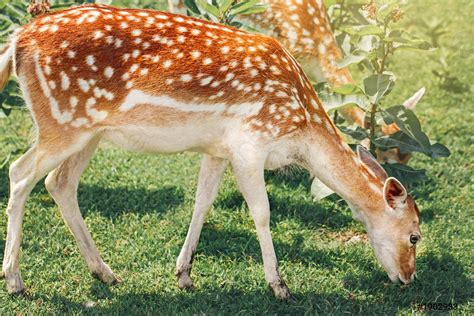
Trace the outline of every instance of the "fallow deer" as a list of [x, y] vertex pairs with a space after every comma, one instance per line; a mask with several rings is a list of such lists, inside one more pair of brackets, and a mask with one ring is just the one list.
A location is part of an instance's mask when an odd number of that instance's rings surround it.
[[[335, 38], [322, 1], [318, 0], [261, 0], [260, 2], [268, 5], [268, 9], [261, 14], [247, 15], [243, 17], [244, 21], [267, 35], [275, 38], [281, 42], [287, 49], [301, 64], [308, 77], [316, 82], [327, 81], [331, 86], [336, 87], [354, 82], [348, 67], [338, 67], [336, 62], [342, 59], [342, 53]], [[411, 153], [401, 153], [398, 147], [384, 151], [376, 149], [376, 157], [380, 163], [407, 163], [411, 157]], [[340, 113], [348, 122], [362, 127], [366, 126], [365, 113], [361, 108], [354, 106], [339, 109]], [[426, 89], [422, 88], [402, 104], [413, 110], [423, 96]], [[174, 13], [186, 14], [186, 7], [183, 0], [168, 0], [168, 6]], [[390, 135], [400, 130], [396, 124], [382, 125], [382, 131], [383, 135]]]
[[347, 201], [355, 218], [364, 224], [376, 255], [392, 280], [410, 283], [415, 275], [415, 245], [420, 238], [419, 215], [415, 202], [396, 179], [388, 177], [378, 163], [361, 147], [357, 156], [342, 139], [324, 110], [312, 86], [299, 65], [282, 45], [272, 38], [193, 18], [152, 10], [126, 9], [100, 5], [85, 5], [41, 16], [17, 30], [0, 58], [0, 86], [4, 85], [11, 72], [16, 73], [26, 103], [36, 124], [37, 136], [34, 145], [10, 166], [10, 196], [7, 208], [8, 221], [3, 270], [8, 292], [15, 293], [24, 289], [19, 267], [19, 254], [25, 202], [35, 184], [46, 175], [45, 186], [58, 205], [64, 221], [68, 225], [91, 272], [105, 283], [114, 284], [118, 279], [101, 257], [82, 218], [77, 201], [77, 190], [80, 178], [101, 138], [131, 150], [161, 153], [195, 151], [203, 154], [192, 224], [179, 258], [177, 273], [180, 287], [192, 285], [189, 277], [192, 255], [195, 250], [204, 218], [216, 195], [224, 169], [230, 163], [254, 221], [262, 253], [266, 280], [278, 298], [288, 298], [289, 292], [279, 273], [269, 225], [270, 211], [263, 171], [295, 163], [304, 167]]

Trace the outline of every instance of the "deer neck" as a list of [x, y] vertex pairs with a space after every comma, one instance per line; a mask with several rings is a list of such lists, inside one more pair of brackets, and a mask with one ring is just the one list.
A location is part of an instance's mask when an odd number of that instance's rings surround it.
[[[350, 206], [355, 217], [367, 217], [372, 213], [383, 208], [383, 187], [384, 183], [369, 169], [340, 137], [338, 134], [328, 133], [329, 128], [323, 130], [319, 127], [315, 127], [306, 145], [305, 167], [328, 187], [344, 199]], [[363, 218], [359, 218], [361, 221], [366, 222]]]

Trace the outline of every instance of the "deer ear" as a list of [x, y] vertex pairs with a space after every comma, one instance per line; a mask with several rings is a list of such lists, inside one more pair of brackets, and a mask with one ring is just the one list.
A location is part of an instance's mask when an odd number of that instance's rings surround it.
[[421, 99], [423, 97], [426, 90], [425, 87], [420, 88], [415, 94], [406, 100], [405, 100], [403, 104], [405, 107], [414, 111], [417, 104]]
[[406, 204], [407, 198], [407, 192], [403, 185], [396, 179], [391, 177], [385, 181], [383, 193], [386, 204], [392, 209], [396, 209]]
[[363, 163], [373, 171], [378, 178], [382, 180], [385, 180], [389, 177], [383, 168], [372, 155], [364, 146], [358, 145], [357, 148], [357, 152], [359, 157]]

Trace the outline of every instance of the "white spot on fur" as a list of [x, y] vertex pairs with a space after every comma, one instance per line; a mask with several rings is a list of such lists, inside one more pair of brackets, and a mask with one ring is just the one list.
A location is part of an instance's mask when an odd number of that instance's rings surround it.
[[94, 122], [99, 122], [104, 120], [108, 115], [108, 113], [104, 111], [98, 111], [98, 110], [94, 108], [94, 106], [96, 103], [96, 99], [94, 98], [89, 98], [86, 102], [86, 113], [91, 117]]
[[225, 80], [226, 82], [232, 80], [235, 76], [235, 74], [233, 73], [228, 73], [225, 78]]
[[221, 48], [221, 52], [224, 54], [227, 54], [230, 50], [231, 49], [227, 46], [225, 46]]
[[183, 74], [185, 75], [181, 75], [181, 81], [186, 82], [190, 82], [192, 80], [192, 76], [188, 74]]
[[67, 53], [68, 58], [73, 59], [71, 58], [75, 58], [76, 54], [76, 52], [71, 50], [70, 49]]
[[94, 65], [95, 61], [95, 57], [93, 55], [89, 55], [86, 57], [86, 61], [89, 66], [90, 66]]
[[61, 80], [61, 89], [64, 90], [64, 91], [69, 89], [70, 85], [70, 80], [66, 73], [63, 71], [60, 72]]
[[118, 39], [116, 39], [115, 42], [114, 46], [117, 48], [120, 48], [122, 46], [123, 42], [122, 40]]
[[79, 102], [77, 97], [73, 96], [71, 96], [69, 102], [71, 107], [74, 109], [77, 107], [78, 103]]
[[205, 86], [209, 84], [214, 78], [213, 76], [208, 76], [210, 77], [207, 77], [201, 80], [200, 83], [201, 86]]
[[196, 59], [200, 57], [201, 55], [202, 54], [198, 51], [192, 51], [190, 54], [193, 59]]
[[79, 78], [78, 81], [79, 88], [84, 92], [88, 92], [90, 90], [90, 86], [88, 82], [85, 80], [81, 78]]
[[138, 71], [139, 66], [137, 64], [133, 64], [130, 69], [130, 73], [134, 73], [137, 69]]
[[94, 34], [93, 39], [96, 40], [97, 40], [103, 37], [104, 35], [105, 34], [101, 31], [95, 31]]
[[111, 67], [109, 66], [105, 68], [104, 72], [104, 76], [109, 79], [113, 76], [114, 72], [114, 69]]

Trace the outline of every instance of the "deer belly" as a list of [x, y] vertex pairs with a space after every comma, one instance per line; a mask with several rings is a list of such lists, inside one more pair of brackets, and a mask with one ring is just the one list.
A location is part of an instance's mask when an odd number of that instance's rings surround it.
[[186, 151], [195, 151], [202, 152], [215, 151], [219, 156], [219, 149], [211, 149], [223, 141], [219, 140], [223, 135], [221, 130], [217, 128], [214, 129], [202, 126], [191, 125], [179, 126], [167, 126], [163, 127], [128, 125], [105, 130], [103, 137], [104, 139], [124, 149], [141, 152], [170, 153]]

